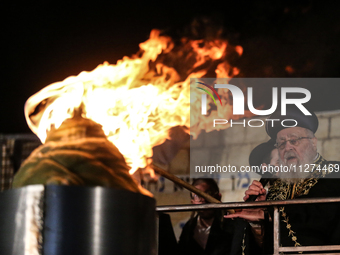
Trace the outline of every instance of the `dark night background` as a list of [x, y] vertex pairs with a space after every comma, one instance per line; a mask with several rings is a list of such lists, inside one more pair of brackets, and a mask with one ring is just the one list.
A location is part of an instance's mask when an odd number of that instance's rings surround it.
[[[5, 44], [2, 48], [3, 53], [2, 64], [3, 77], [0, 94], [1, 110], [1, 120], [0, 133], [30, 133], [24, 118], [24, 103], [30, 96], [49, 84], [62, 80], [71, 75], [77, 75], [82, 71], [90, 71], [105, 61], [113, 64], [124, 56], [130, 56], [138, 51], [138, 44], [148, 39], [150, 31], [154, 28], [160, 29], [175, 39], [184, 35], [191, 36], [208, 35], [215, 32], [210, 28], [223, 27], [223, 36], [235, 45], [241, 45], [244, 49], [243, 56], [231, 64], [240, 67], [242, 77], [340, 77], [340, 26], [339, 9], [335, 1], [309, 1], [234, 1], [195, 3], [157, 2], [153, 4], [141, 2], [135, 3], [129, 1], [106, 4], [102, 3], [87, 5], [59, 5], [48, 3], [37, 5], [12, 4], [2, 7], [4, 20], [2, 24]], [[340, 87], [336, 87], [326, 95], [321, 104], [314, 106], [317, 111], [340, 109], [338, 98], [340, 94]], [[318, 88], [311, 88], [312, 95], [322, 96]], [[201, 24], [193, 30], [192, 23]]]

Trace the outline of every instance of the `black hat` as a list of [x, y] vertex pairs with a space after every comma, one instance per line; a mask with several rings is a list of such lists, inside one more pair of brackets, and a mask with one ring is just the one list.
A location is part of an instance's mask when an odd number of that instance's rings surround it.
[[[318, 130], [318, 119], [314, 112], [307, 110], [313, 115], [306, 115], [299, 109], [296, 106], [288, 105], [286, 109], [286, 115], [281, 115], [281, 109], [276, 110], [269, 118], [274, 121], [266, 121], [266, 132], [272, 139], [276, 139], [276, 136], [278, 132], [286, 128], [295, 126], [300, 127], [306, 128], [310, 130], [314, 133]], [[283, 124], [286, 126], [281, 125], [283, 120], [285, 120]]]
[[275, 150], [275, 141], [274, 139], [270, 139], [270, 140], [255, 147], [251, 152], [249, 158], [249, 162], [250, 166], [260, 166], [263, 162], [265, 157], [271, 153], [274, 148]]

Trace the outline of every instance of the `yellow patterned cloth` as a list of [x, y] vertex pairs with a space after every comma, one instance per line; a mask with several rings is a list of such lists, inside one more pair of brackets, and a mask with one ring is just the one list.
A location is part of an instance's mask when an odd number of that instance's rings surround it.
[[[339, 244], [340, 240], [340, 220], [338, 216], [340, 213], [340, 207], [339, 203], [324, 204], [308, 204], [284, 206], [279, 208], [281, 222], [280, 227], [280, 241], [283, 246], [289, 246]], [[314, 162], [314, 170], [309, 178], [301, 180], [295, 183], [287, 183], [280, 179], [275, 180], [268, 190], [267, 200], [286, 200], [290, 199], [339, 197], [340, 193], [339, 189], [340, 183], [340, 179], [334, 178], [328, 178], [336, 176], [336, 172], [332, 171], [332, 162], [327, 161], [319, 154], [317, 158]], [[338, 165], [340, 162], [334, 162]]]
[[[268, 191], [267, 200], [285, 200], [294, 198], [298, 197], [302, 195], [307, 195], [312, 187], [317, 183], [319, 178], [323, 177], [330, 173], [326, 170], [324, 171], [315, 171], [311, 174], [311, 178], [304, 179], [295, 184], [290, 184], [278, 178], [270, 187]], [[327, 161], [319, 154], [317, 158], [314, 162], [314, 170], [320, 166], [321, 169]]]

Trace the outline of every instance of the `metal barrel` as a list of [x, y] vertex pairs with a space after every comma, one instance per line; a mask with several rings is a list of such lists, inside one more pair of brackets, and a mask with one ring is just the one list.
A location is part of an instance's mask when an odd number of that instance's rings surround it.
[[15, 255], [30, 254], [59, 255], [77, 254], [88, 255], [125, 254], [129, 255], [150, 254], [156, 254], [156, 223], [155, 200], [142, 194], [102, 187], [90, 187], [42, 185], [33, 185], [11, 190], [0, 193], [0, 248], [1, 254]]

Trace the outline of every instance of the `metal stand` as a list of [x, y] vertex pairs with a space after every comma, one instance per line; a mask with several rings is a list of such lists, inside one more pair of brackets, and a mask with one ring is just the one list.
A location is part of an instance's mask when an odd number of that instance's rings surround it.
[[100, 187], [80, 187], [32, 185], [23, 188], [10, 190], [0, 193], [0, 248], [1, 254], [12, 255], [34, 254], [63, 255], [72, 255], [76, 254], [89, 255], [129, 254], [133, 255], [156, 254], [156, 222], [155, 203], [154, 199], [140, 194], [127, 191]]

